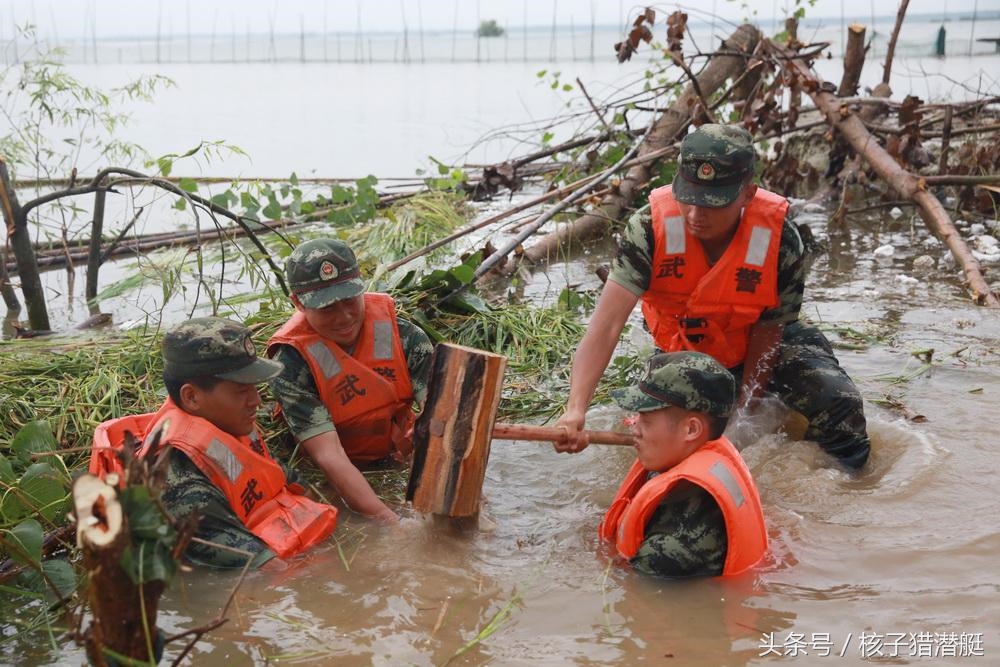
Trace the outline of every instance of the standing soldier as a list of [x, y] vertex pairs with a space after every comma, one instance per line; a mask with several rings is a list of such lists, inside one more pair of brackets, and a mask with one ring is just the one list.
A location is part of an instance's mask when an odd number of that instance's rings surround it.
[[766, 389], [809, 419], [806, 435], [849, 469], [860, 469], [868, 459], [870, 446], [860, 394], [835, 357], [828, 341], [817, 329], [799, 321], [805, 273], [803, 244], [795, 226], [786, 219], [788, 201], [753, 184], [756, 156], [749, 133], [739, 127], [708, 124], [692, 132], [682, 141], [677, 173], [672, 186], [659, 187], [650, 194], [650, 217], [634, 216], [625, 231], [616, 261], [574, 359], [566, 411], [558, 422], [571, 432], [567, 440], [556, 445], [557, 451], [576, 452], [588, 445], [583, 433], [586, 411], [630, 313], [641, 299], [644, 318], [658, 348], [665, 351], [694, 350], [709, 354], [729, 369], [740, 382], [738, 408], [748, 409]]
[[414, 404], [421, 405], [426, 395], [426, 378], [433, 346], [424, 331], [396, 315], [393, 299], [386, 294], [366, 293], [354, 252], [340, 240], [321, 238], [297, 246], [286, 261], [285, 271], [297, 312], [268, 342], [268, 355], [283, 364], [284, 369], [270, 384], [290, 429], [308, 456], [322, 469], [349, 507], [363, 515], [386, 522], [398, 521], [398, 516], [380, 500], [357, 467], [391, 457], [404, 458], [410, 450]]

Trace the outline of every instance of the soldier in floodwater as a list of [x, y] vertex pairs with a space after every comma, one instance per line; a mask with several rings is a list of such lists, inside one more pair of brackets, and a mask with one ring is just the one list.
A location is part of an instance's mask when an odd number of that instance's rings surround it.
[[613, 393], [620, 406], [637, 414], [633, 427], [636, 438], [637, 459], [627, 475], [600, 526], [600, 536], [640, 572], [672, 578], [738, 574], [754, 566], [767, 550], [767, 536], [759, 496], [750, 472], [732, 443], [723, 434], [735, 401], [736, 389], [734, 377], [714, 359], [699, 352], [658, 353], [649, 360], [638, 385]]
[[386, 294], [366, 293], [355, 254], [351, 248], [337, 239], [315, 239], [298, 245], [286, 261], [286, 273], [297, 312], [268, 342], [268, 354], [285, 367], [270, 385], [292, 433], [353, 510], [386, 523], [398, 520], [397, 515], [379, 499], [357, 466], [374, 463], [392, 456], [404, 459], [410, 448], [414, 404], [421, 405], [426, 395], [426, 378], [433, 346], [426, 334], [412, 323], [397, 317], [392, 298]]
[[766, 390], [774, 393], [809, 420], [806, 435], [849, 469], [859, 469], [867, 462], [870, 446], [860, 393], [839, 364], [827, 339], [816, 328], [799, 321], [805, 277], [804, 247], [796, 226], [786, 219], [788, 201], [753, 184], [756, 156], [749, 133], [739, 127], [709, 124], [699, 128], [683, 139], [674, 183], [651, 192], [649, 214], [633, 216], [625, 231], [612, 270], [573, 362], [570, 393], [560, 424], [570, 431], [568, 439], [556, 445], [557, 451], [576, 452], [588, 445], [583, 429], [588, 406], [629, 315], [641, 298], [644, 318], [658, 348], [665, 351], [696, 350], [712, 355], [740, 381], [737, 408], [750, 409]]

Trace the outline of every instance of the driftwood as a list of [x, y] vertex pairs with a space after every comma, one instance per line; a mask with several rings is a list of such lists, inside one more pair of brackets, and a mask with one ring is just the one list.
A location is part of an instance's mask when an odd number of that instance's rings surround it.
[[979, 264], [954, 226], [940, 202], [926, 190], [926, 181], [904, 169], [872, 136], [860, 118], [827, 89], [824, 83], [801, 61], [790, 57], [783, 48], [775, 46], [775, 52], [785, 60], [785, 67], [792, 68], [803, 82], [803, 87], [826, 117], [828, 121], [881, 178], [903, 196], [917, 204], [922, 217], [930, 230], [945, 243], [963, 271], [973, 299], [977, 304], [1000, 308], [1000, 299], [991, 291], [982, 274]]
[[[720, 88], [727, 79], [736, 77], [746, 65], [746, 58], [754, 49], [760, 38], [760, 32], [754, 27], [746, 24], [740, 26], [724, 43], [720, 50], [693, 82], [688, 85], [677, 100], [657, 119], [639, 151], [637, 158], [641, 159], [648, 153], [669, 148], [692, 119], [692, 112], [699, 103], [699, 91], [707, 95]], [[567, 244], [589, 240], [606, 233], [611, 221], [618, 220], [633, 203], [637, 194], [650, 178], [651, 166], [643, 162], [631, 168], [618, 184], [617, 192], [605, 198], [598, 209], [579, 218], [572, 224], [548, 235], [525, 251], [521, 257], [531, 263], [538, 264], [558, 255]]]

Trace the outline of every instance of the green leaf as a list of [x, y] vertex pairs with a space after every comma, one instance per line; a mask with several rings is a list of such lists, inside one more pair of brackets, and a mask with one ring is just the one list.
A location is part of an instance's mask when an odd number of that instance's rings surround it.
[[195, 179], [188, 177], [184, 177], [179, 180], [178, 187], [182, 190], [189, 193], [195, 193], [198, 189], [198, 185]]
[[157, 160], [158, 168], [162, 176], [166, 178], [170, 175], [172, 169], [173, 159], [166, 157], [162, 157]]
[[171, 556], [171, 550], [168, 546], [161, 542], [142, 541], [126, 549], [122, 554], [121, 565], [128, 574], [133, 583], [137, 585], [142, 583], [160, 580], [169, 582], [176, 570], [177, 564]]
[[570, 84], [565, 84], [562, 86], [562, 90], [567, 92], [573, 90], [573, 86]]
[[271, 200], [265, 208], [261, 212], [265, 217], [274, 220], [281, 218], [282, 212], [281, 207], [276, 200]]
[[[78, 585], [78, 580], [75, 572], [72, 566], [66, 561], [57, 559], [55, 560], [48, 560], [42, 563], [42, 568], [48, 578], [64, 598], [72, 594], [76, 589]], [[46, 591], [51, 594], [51, 590], [46, 586]]]
[[546, 75], [547, 71], [547, 70], [544, 69], [539, 71], [536, 74], [537, 78], [541, 79], [542, 78]]
[[42, 555], [43, 531], [41, 524], [37, 520], [29, 518], [21, 522], [11, 530], [5, 531], [11, 548], [9, 556], [19, 563], [27, 565], [40, 563]]
[[554, 138], [554, 134], [550, 132], [545, 132], [542, 137], [542, 144], [547, 144]]
[[299, 180], [296, 173], [292, 171], [291, 177], [290, 175], [289, 182], [294, 186], [298, 186], [299, 184]]
[[30, 465], [20, 479], [17, 489], [8, 491], [4, 496], [0, 512], [7, 521], [15, 521], [37, 512], [50, 521], [64, 513], [67, 504], [69, 481], [67, 476], [59, 472], [46, 462], [41, 462]]
[[21, 428], [11, 441], [10, 449], [23, 461], [29, 461], [31, 453], [56, 450], [58, 444], [48, 422], [44, 420], [39, 420], [27, 424]]
[[130, 533], [134, 540], [154, 540], [167, 537], [173, 532], [159, 508], [152, 498], [147, 487], [141, 486], [135, 486], [128, 488], [120, 494], [119, 499], [123, 506], [123, 510], [128, 517]]
[[14, 472], [11, 462], [4, 456], [0, 453], [0, 482], [7, 484], [13, 484], [16, 479], [16, 475]]
[[187, 200], [181, 196], [174, 204], [172, 208], [177, 210], [182, 211], [186, 210], [187, 204]]
[[474, 269], [464, 264], [453, 268], [450, 272], [461, 284], [468, 284], [472, 281], [474, 274]]

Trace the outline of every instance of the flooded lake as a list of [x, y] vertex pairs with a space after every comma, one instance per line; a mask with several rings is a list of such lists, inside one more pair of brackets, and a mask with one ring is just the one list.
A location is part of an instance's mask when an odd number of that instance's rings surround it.
[[[839, 469], [814, 445], [773, 434], [783, 421], [775, 412], [741, 419], [731, 427], [761, 491], [771, 548], [764, 564], [743, 577], [676, 582], [641, 577], [615, 566], [597, 542], [597, 526], [635, 454], [627, 448], [592, 446], [578, 455], [557, 455], [548, 444], [494, 441], [487, 472], [480, 529], [463, 531], [397, 507], [405, 517], [400, 525], [382, 529], [343, 513], [336, 539], [280, 570], [251, 573], [237, 591], [227, 624], [209, 634], [194, 651], [193, 664], [493, 665], [759, 665], [796, 661], [802, 664], [1000, 664], [1000, 493], [1000, 425], [992, 418], [1000, 397], [1000, 316], [972, 305], [946, 262], [928, 274], [913, 269], [915, 254], [945, 255], [943, 248], [922, 245], [927, 235], [911, 208], [900, 218], [873, 218], [847, 236], [830, 233], [827, 211], [812, 208], [801, 217], [829, 247], [810, 273], [803, 314], [843, 343], [837, 354], [865, 396], [874, 451], [866, 469], [854, 475]], [[410, 175], [427, 153], [450, 157], [490, 128], [552, 116], [563, 102], [534, 81], [539, 65], [317, 66], [119, 66], [80, 70], [83, 77], [112, 80], [141, 71], [158, 71], [178, 80], [179, 88], [136, 116], [134, 137], [154, 154], [185, 149], [200, 139], [229, 139], [251, 152], [253, 165], [215, 164], [207, 173], [267, 175], [315, 171], [321, 176]], [[161, 604], [161, 625], [169, 635], [215, 619], [239, 579], [236, 573], [197, 570], [180, 576]], [[602, 247], [585, 260], [553, 265], [524, 288], [529, 297], [549, 302], [567, 285], [597, 288], [592, 266], [609, 261], [610, 247]], [[81, 664], [84, 654], [7, 641], [0, 658], [17, 664]], [[947, 76], [962, 80], [1000, 61], [992, 56], [923, 61], [924, 71], [938, 63]], [[584, 63], [561, 76], [611, 84], [624, 74], [610, 64]], [[618, 354], [646, 355], [652, 344], [635, 314]], [[590, 428], [616, 428], [625, 415], [615, 407], [597, 406], [589, 415]], [[483, 161], [528, 152], [502, 142], [474, 159]], [[889, 241], [900, 248], [891, 259], [876, 259], [871, 251]], [[116, 322], [131, 317], [125, 303], [114, 305]], [[999, 264], [984, 266], [995, 286]], [[230, 91], [230, 100], [217, 100], [219, 88]]]

